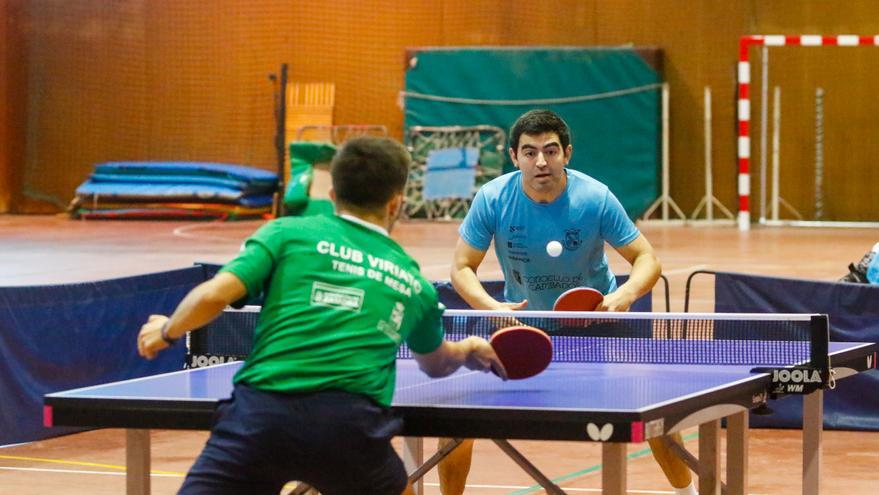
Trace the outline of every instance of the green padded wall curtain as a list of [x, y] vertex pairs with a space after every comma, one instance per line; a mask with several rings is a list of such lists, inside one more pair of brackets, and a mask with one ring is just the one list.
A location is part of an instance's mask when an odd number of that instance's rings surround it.
[[[407, 55], [404, 126], [493, 125], [508, 129], [519, 115], [532, 108], [547, 108], [560, 114], [571, 127], [574, 152], [570, 167], [584, 172], [607, 184], [618, 197], [631, 218], [639, 217], [658, 196], [660, 161], [660, 75], [633, 47], [554, 47], [500, 48], [459, 47], [418, 49], [410, 50]], [[508, 157], [505, 172], [514, 169]]]

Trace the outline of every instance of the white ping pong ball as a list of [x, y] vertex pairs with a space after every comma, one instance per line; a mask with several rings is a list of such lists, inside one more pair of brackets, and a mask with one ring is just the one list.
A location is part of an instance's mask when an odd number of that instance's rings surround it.
[[562, 244], [559, 242], [554, 240], [549, 242], [546, 246], [546, 250], [549, 256], [553, 257], [557, 257], [561, 255], [563, 248]]

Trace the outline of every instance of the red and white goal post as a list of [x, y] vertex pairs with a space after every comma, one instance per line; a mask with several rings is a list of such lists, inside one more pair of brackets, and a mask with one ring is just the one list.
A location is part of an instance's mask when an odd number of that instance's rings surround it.
[[753, 46], [837, 46], [844, 47], [867, 46], [879, 46], [879, 35], [847, 35], [746, 35], [741, 37], [739, 45], [737, 114], [738, 126], [738, 182], [739, 208], [737, 220], [739, 230], [748, 230], [750, 226], [750, 159], [751, 155], [750, 126], [751, 103], [750, 92], [750, 75], [749, 48]]

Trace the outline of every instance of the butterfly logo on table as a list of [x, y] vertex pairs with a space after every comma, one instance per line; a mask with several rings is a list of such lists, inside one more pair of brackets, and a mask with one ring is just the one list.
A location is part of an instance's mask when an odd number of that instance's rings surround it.
[[609, 423], [599, 426], [593, 423], [588, 423], [586, 426], [586, 430], [589, 437], [592, 441], [606, 441], [610, 439], [613, 433], [613, 425]]

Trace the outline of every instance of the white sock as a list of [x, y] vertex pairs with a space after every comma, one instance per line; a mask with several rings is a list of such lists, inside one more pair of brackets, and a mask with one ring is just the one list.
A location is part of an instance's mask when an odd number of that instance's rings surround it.
[[675, 495], [698, 495], [693, 482], [691, 482], [687, 487], [679, 488], [674, 488]]

